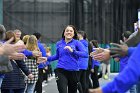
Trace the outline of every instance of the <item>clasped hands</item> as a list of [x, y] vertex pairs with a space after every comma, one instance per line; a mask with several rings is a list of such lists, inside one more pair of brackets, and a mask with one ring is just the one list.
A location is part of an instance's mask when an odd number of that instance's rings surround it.
[[114, 47], [108, 49], [98, 48], [94, 48], [95, 51], [90, 53], [90, 56], [93, 57], [94, 60], [102, 61], [106, 61], [110, 59], [110, 57], [115, 57], [126, 56], [128, 52], [128, 46], [125, 44], [120, 44], [112, 43], [110, 44]]

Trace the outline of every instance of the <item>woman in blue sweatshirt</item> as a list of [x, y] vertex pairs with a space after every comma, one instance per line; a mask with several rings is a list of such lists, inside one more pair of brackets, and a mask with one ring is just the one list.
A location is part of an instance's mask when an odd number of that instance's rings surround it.
[[[99, 83], [98, 78], [99, 80], [98, 75], [98, 71], [100, 64], [100, 62], [96, 60], [92, 59], [92, 63], [91, 76], [92, 81], [93, 85], [93, 89], [96, 88], [100, 87], [99, 86]], [[98, 48], [99, 46], [98, 47], [98, 42], [95, 40], [91, 40], [90, 43], [93, 49], [93, 51], [95, 51], [94, 48]]]
[[68, 25], [63, 31], [62, 35], [62, 39], [61, 40], [57, 42], [56, 47], [56, 54], [52, 56], [48, 57], [48, 61], [51, 61], [58, 60], [57, 69], [55, 71], [57, 85], [59, 93], [77, 93], [78, 74], [79, 68], [78, 61], [80, 56], [81, 57], [85, 57], [87, 58], [88, 56], [86, 51], [84, 47], [81, 43], [80, 41], [76, 40], [77, 38], [77, 33], [76, 28], [72, 25]]
[[[86, 74], [88, 66], [88, 57], [86, 58], [80, 57], [78, 62], [79, 66], [79, 80], [81, 84], [82, 88], [82, 92], [85, 93], [86, 93], [87, 90], [86, 85]], [[87, 53], [88, 56], [88, 45], [87, 36], [85, 32], [83, 31], [78, 31], [78, 38], [79, 40], [83, 45]], [[80, 93], [80, 89], [78, 86], [79, 91]]]

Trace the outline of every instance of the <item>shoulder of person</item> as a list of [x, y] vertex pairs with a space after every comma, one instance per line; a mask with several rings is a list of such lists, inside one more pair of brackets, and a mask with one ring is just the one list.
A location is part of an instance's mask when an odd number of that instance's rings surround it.
[[24, 45], [24, 42], [21, 40], [19, 40], [15, 43], [17, 44]]
[[83, 43], [78, 40], [73, 39], [73, 41], [77, 46], [78, 43], [78, 45]]
[[58, 45], [62, 44], [62, 40], [60, 40], [55, 44]]
[[82, 40], [82, 42], [81, 42], [84, 46], [88, 47], [88, 41], [86, 40]]
[[74, 39], [73, 38], [72, 42], [77, 43], [79, 43], [81, 41]]

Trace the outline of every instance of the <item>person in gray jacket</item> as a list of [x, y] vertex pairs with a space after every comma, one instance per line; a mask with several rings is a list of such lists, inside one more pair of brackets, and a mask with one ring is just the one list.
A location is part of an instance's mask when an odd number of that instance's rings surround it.
[[[0, 65], [6, 65], [8, 61], [9, 63], [10, 61], [9, 62], [9, 57], [12, 59], [23, 59], [25, 56], [22, 54], [17, 52], [23, 51], [25, 48], [25, 46], [23, 45], [17, 45], [11, 44], [9, 43], [13, 41], [13, 38], [12, 38], [6, 42], [4, 44], [3, 41], [4, 37], [5, 39], [5, 34], [6, 30], [4, 26], [0, 24]], [[1, 88], [2, 81], [4, 77], [4, 73], [0, 73], [0, 86]]]

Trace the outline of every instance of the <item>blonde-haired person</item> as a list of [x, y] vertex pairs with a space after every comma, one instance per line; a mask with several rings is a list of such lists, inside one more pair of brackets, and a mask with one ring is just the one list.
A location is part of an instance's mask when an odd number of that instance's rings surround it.
[[[26, 82], [26, 86], [25, 93], [33, 93], [34, 91], [35, 85], [37, 81], [38, 77], [38, 70], [37, 57], [31, 56], [30, 56], [25, 59], [25, 63], [28, 67], [30, 71], [31, 71], [34, 76], [34, 78], [32, 79], [27, 79]], [[28, 40], [23, 42], [25, 43], [26, 42], [26, 48], [30, 51], [40, 51], [38, 47], [37, 40], [37, 38], [33, 35], [29, 36], [26, 36], [27, 39]], [[24, 38], [23, 38], [24, 40], [26, 39]]]
[[46, 47], [46, 54], [47, 56], [51, 56], [51, 48], [50, 47]]
[[[48, 62], [45, 63], [40, 63], [38, 66], [39, 69], [38, 80], [36, 84], [35, 91], [38, 93], [42, 93], [42, 89], [43, 75], [43, 71], [45, 67], [45, 70], [48, 64]], [[38, 46], [40, 50], [41, 54], [42, 52], [42, 57], [46, 58], [46, 51], [42, 43], [40, 42], [42, 34], [41, 36], [41, 34], [37, 32], [37, 33], [32, 34], [35, 35], [38, 41]]]
[[[40, 52], [38, 51], [30, 51], [27, 49], [24, 51], [22, 52], [27, 56], [39, 56], [40, 54]], [[26, 35], [24, 36], [23, 36], [22, 40], [24, 43], [25, 46], [27, 42], [27, 41], [30, 36], [31, 35]]]
[[[51, 64], [48, 64], [47, 68], [45, 69], [44, 70], [44, 79], [46, 82], [47, 84], [48, 82], [48, 77], [52, 76], [53, 75], [52, 72], [53, 74]], [[46, 49], [46, 55], [47, 57], [51, 56], [51, 48], [49, 47], [44, 48]], [[48, 63], [49, 63], [49, 62], [48, 61]]]
[[[47, 47], [46, 50], [46, 54], [47, 56], [51, 56], [51, 47]], [[52, 66], [49, 64], [48, 67], [49, 72], [49, 76], [53, 76]]]
[[27, 41], [30, 36], [31, 35], [27, 35], [23, 36], [22, 40], [26, 46]]

